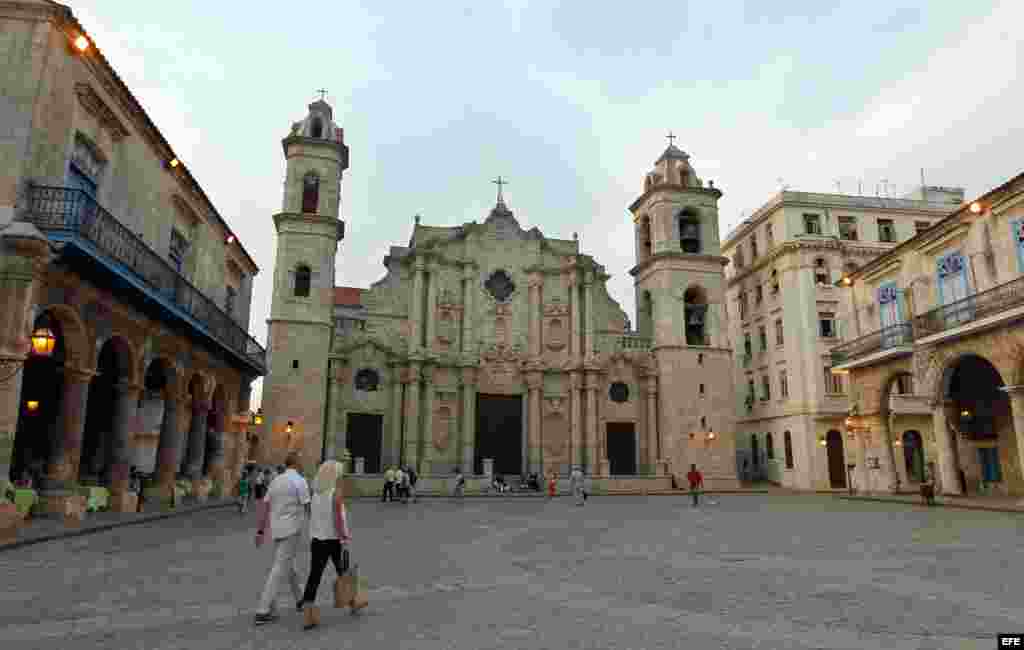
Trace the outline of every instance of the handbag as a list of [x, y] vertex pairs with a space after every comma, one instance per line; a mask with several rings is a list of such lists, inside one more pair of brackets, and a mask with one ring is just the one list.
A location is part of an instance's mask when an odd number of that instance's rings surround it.
[[352, 577], [355, 590], [351, 603], [352, 612], [358, 611], [364, 608], [368, 605], [368, 583], [367, 579], [359, 574], [358, 565], [354, 565], [349, 573]]
[[348, 549], [343, 549], [342, 556], [342, 572], [335, 581], [335, 608], [341, 608], [350, 606], [355, 596], [355, 590], [356, 584], [351, 572], [350, 558]]

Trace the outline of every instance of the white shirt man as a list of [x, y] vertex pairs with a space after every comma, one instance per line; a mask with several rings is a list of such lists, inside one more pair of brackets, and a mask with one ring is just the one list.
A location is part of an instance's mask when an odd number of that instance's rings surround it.
[[256, 623], [261, 624], [274, 620], [277, 594], [282, 580], [287, 579], [296, 601], [297, 609], [302, 610], [302, 595], [295, 563], [301, 537], [300, 532], [306, 524], [309, 504], [311, 499], [307, 482], [295, 469], [298, 465], [298, 454], [290, 453], [286, 460], [287, 470], [272, 480], [262, 504], [256, 541], [258, 546], [264, 541], [268, 526], [271, 537], [274, 541], [274, 562], [266, 582], [256, 613]]

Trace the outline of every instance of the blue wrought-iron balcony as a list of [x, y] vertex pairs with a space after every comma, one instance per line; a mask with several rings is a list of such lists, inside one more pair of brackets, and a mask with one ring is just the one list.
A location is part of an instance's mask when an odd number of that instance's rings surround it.
[[212, 300], [196, 288], [164, 259], [84, 191], [72, 188], [43, 186], [32, 186], [29, 192], [29, 205], [20, 218], [35, 225], [52, 240], [72, 245], [79, 251], [103, 265], [161, 308], [164, 316], [185, 323], [193, 333], [212, 340], [261, 375], [266, 373], [266, 354], [264, 348]]

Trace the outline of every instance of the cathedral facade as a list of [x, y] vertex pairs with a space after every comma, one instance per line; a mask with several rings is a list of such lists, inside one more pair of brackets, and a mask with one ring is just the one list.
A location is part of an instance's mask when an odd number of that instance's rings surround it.
[[524, 229], [504, 201], [499, 183], [497, 203], [483, 221], [443, 227], [416, 222], [408, 246], [392, 246], [384, 260], [385, 276], [368, 288], [334, 287], [335, 254], [345, 231], [338, 215], [340, 181], [349, 156], [328, 104], [316, 102], [284, 141], [288, 167], [283, 211], [276, 216], [278, 255], [268, 341], [269, 371], [264, 389], [264, 424], [255, 458], [277, 463], [289, 449], [299, 450], [306, 467], [349, 450], [356, 473], [377, 474], [389, 465], [413, 465], [424, 476], [446, 476], [458, 469], [471, 474], [567, 473], [576, 465], [593, 477], [681, 477], [695, 462], [713, 487], [736, 485], [733, 384], [724, 305], [723, 259], [719, 252], [717, 202], [720, 192], [697, 179], [686, 154], [671, 144], [644, 179], [642, 194], [630, 207], [635, 223], [637, 264], [633, 269], [638, 303], [637, 332], [607, 289], [608, 272], [573, 240], [548, 238], [536, 227]]

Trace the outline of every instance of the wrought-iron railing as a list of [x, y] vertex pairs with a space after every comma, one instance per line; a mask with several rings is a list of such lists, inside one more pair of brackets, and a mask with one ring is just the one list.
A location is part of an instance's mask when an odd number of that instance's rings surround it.
[[21, 218], [34, 224], [43, 231], [63, 231], [84, 239], [94, 246], [103, 254], [127, 268], [140, 280], [154, 290], [162, 294], [202, 324], [218, 341], [262, 370], [266, 368], [265, 349], [212, 300], [196, 288], [155, 251], [84, 191], [72, 188], [44, 186], [34, 186], [30, 189], [28, 209]]
[[895, 325], [889, 326], [835, 347], [831, 350], [833, 365], [837, 365], [883, 350], [905, 345], [910, 345], [914, 339], [914, 332], [910, 323], [902, 323]]
[[1024, 275], [1011, 281], [952, 303], [935, 308], [914, 318], [914, 328], [918, 338], [935, 334], [1000, 313], [1006, 310], [1024, 305]]
[[622, 350], [649, 350], [652, 344], [651, 338], [628, 334], [629, 335], [622, 335], [618, 337], [618, 347]]

